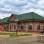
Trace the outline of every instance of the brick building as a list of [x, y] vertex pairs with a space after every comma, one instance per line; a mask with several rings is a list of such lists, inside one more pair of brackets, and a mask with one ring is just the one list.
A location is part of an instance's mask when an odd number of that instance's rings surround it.
[[3, 29], [1, 30], [6, 31], [16, 31], [16, 29], [21, 32], [21, 31], [26, 32], [38, 32], [44, 30], [44, 17], [41, 16], [36, 13], [32, 12], [28, 13], [18, 15], [14, 14], [13, 15], [12, 13], [10, 17], [7, 17], [0, 20], [0, 28], [3, 27]]

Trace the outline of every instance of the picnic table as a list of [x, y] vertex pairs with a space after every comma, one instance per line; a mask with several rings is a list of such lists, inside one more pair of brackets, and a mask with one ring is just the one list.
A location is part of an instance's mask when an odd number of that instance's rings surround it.
[[38, 35], [37, 37], [37, 41], [40, 42], [44, 42], [44, 35]]

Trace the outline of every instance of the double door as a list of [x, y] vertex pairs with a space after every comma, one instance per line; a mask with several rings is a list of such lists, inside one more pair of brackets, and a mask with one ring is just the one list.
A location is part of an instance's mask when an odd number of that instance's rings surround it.
[[10, 31], [15, 31], [16, 29], [17, 24], [15, 23], [11, 23], [9, 24], [10, 28]]

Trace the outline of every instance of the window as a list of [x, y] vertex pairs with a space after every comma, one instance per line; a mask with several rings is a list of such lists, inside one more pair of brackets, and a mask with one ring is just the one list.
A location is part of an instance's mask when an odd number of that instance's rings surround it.
[[6, 25], [4, 25], [4, 29], [6, 29]]
[[4, 28], [5, 29], [6, 29], [5, 25]]
[[28, 25], [28, 29], [31, 30], [32, 30], [32, 25]]
[[37, 30], [40, 30], [40, 25], [38, 25], [37, 28]]
[[24, 26], [22, 24], [21, 29], [24, 29]]
[[9, 26], [5, 25], [4, 26], [5, 31], [8, 31], [8, 27]]

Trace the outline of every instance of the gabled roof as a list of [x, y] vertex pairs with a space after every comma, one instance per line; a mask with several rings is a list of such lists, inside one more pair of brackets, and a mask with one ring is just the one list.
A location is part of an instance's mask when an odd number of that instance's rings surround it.
[[[16, 19], [21, 20], [43, 20], [44, 22], [44, 17], [41, 16], [36, 13], [32, 12], [29, 13], [21, 14], [20, 15], [12, 14]], [[1, 18], [0, 23], [4, 23], [8, 21], [9, 17], [7, 17], [2, 19]]]
[[21, 15], [13, 14], [12, 14], [16, 19], [20, 20]]

